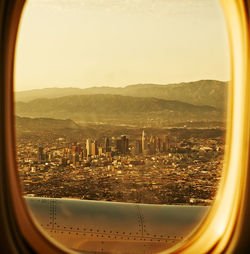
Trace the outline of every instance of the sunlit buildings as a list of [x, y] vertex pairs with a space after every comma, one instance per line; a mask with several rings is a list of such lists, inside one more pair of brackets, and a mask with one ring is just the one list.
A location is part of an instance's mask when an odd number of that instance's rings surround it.
[[142, 145], [142, 153], [145, 154], [145, 149], [146, 151], [145, 147], [146, 149], [145, 144], [146, 146], [145, 141], [145, 133], [143, 129], [142, 134], [142, 141], [141, 139]]
[[86, 151], [87, 157], [91, 155], [91, 139], [87, 139], [86, 142]]
[[94, 156], [98, 154], [98, 151], [97, 142], [95, 139], [91, 144], [91, 155]]
[[162, 148], [163, 152], [167, 152], [169, 149], [170, 144], [169, 143], [169, 139], [166, 135], [163, 140]]

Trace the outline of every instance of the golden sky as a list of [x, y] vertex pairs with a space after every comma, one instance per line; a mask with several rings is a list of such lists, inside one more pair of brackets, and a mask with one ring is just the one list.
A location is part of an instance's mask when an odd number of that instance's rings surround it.
[[16, 51], [15, 74], [15, 87], [17, 91], [49, 87], [78, 87], [83, 88], [95, 86], [125, 86], [130, 84], [147, 83], [165, 84], [206, 79], [229, 80], [229, 68], [230, 60], [226, 29], [223, 14], [218, 2], [214, 0], [28, 0], [24, 10], [19, 29]]

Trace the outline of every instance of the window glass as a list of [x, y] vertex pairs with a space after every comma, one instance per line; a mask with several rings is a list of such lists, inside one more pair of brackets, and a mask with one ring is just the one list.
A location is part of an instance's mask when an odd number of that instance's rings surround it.
[[214, 200], [222, 172], [225, 142], [227, 97], [229, 82], [229, 50], [224, 18], [218, 2], [213, 0], [157, 0], [105, 0], [29, 0], [26, 4], [20, 25], [16, 49], [15, 68], [15, 104], [17, 151], [17, 163], [24, 196], [35, 217], [48, 234], [74, 250], [130, 253], [156, 253], [178, 242], [194, 228], [205, 215]]

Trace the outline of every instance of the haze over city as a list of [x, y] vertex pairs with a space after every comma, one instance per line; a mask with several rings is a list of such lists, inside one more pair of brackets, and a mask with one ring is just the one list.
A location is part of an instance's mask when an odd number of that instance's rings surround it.
[[117, 0], [65, 0], [61, 1], [31, 0], [26, 3], [18, 35], [15, 66], [17, 161], [25, 195], [31, 196], [71, 198], [107, 201], [118, 201], [134, 203], [202, 205], [210, 205], [215, 196], [223, 164], [225, 136], [226, 108], [230, 63], [225, 23], [218, 1], [178, 0], [131, 0], [127, 1]]

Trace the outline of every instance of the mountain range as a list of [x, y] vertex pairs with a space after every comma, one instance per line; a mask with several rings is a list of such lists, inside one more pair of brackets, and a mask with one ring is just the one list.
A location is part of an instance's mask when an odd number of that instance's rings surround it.
[[151, 97], [138, 97], [104, 94], [98, 94], [94, 95], [74, 95], [51, 99], [38, 99], [27, 102], [16, 102], [16, 115], [24, 117], [46, 118], [63, 119], [71, 119], [77, 122], [95, 122], [123, 124], [138, 124], [143, 126], [146, 123], [150, 125], [167, 125], [180, 122], [193, 121], [219, 121], [223, 119], [223, 111], [211, 106], [199, 106], [177, 101], [164, 100]]
[[16, 102], [28, 102], [32, 100], [44, 98], [49, 99], [53, 99], [61, 97], [76, 95], [110, 94], [137, 97], [152, 97], [160, 99], [177, 101], [189, 103], [195, 105], [208, 105], [220, 109], [224, 109], [227, 94], [228, 82], [224, 82], [215, 80], [201, 80], [199, 81], [165, 85], [151, 84], [143, 84], [129, 85], [125, 87], [93, 87], [84, 89], [76, 88], [48, 88], [17, 92], [15, 94]]
[[[184, 122], [224, 122], [225, 118], [225, 109], [228, 83], [220, 81], [210, 80], [202, 80], [194, 82], [165, 85], [145, 84], [131, 85], [123, 88], [105, 87], [94, 87], [85, 89], [73, 88], [50, 88], [33, 90], [21, 92], [16, 92], [16, 115], [22, 117], [28, 117], [25, 121], [30, 122], [29, 118], [44, 118], [42, 122], [47, 126], [51, 125], [56, 128], [61, 124], [51, 119], [62, 119], [69, 122], [62, 122], [62, 126], [69, 126], [74, 127], [78, 123], [98, 123], [139, 126], [143, 127], [148, 126], [156, 126], [160, 127], [171, 126]], [[39, 128], [39, 119], [32, 123]], [[49, 118], [50, 120], [44, 120], [45, 118]]]

